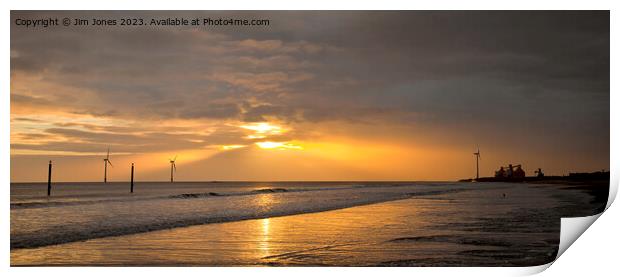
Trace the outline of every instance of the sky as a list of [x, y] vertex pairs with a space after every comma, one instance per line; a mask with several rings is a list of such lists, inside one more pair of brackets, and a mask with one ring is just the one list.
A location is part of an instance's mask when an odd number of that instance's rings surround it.
[[[43, 11], [39, 12], [11, 11], [11, 182], [42, 182], [47, 180], [47, 162], [54, 161], [54, 181], [102, 181], [105, 153], [110, 148], [109, 181], [128, 181], [131, 162], [136, 165], [136, 179], [147, 181], [169, 180], [170, 158], [177, 157], [176, 181], [239, 180], [257, 181], [432, 180], [453, 180], [476, 177], [474, 152], [481, 149], [480, 176], [491, 176], [501, 166], [521, 163], [529, 176], [541, 167], [547, 176], [609, 169], [610, 80], [609, 11], [506, 11], [502, 12], [404, 11], [317, 11], [175, 12], [161, 11], [127, 12]], [[163, 19], [168, 17], [203, 18], [269, 19], [269, 26], [51, 26], [47, 28], [28, 28], [14, 24], [17, 19], [36, 19], [49, 17], [120, 19], [134, 17]]]

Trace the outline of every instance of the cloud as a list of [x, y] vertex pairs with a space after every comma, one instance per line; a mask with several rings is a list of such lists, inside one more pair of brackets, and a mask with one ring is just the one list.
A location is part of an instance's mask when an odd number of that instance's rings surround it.
[[285, 93], [290, 86], [296, 83], [306, 81], [313, 79], [313, 75], [306, 73], [296, 73], [274, 72], [263, 73], [231, 72], [226, 73], [217, 73], [209, 77], [211, 80], [218, 81], [256, 93]]
[[[524, 139], [524, 134], [535, 133], [537, 149], [554, 146], [557, 141], [566, 141], [565, 152], [573, 151], [568, 145], [580, 146], [583, 152], [599, 152], [604, 163], [609, 143], [609, 11], [440, 11], [309, 11], [169, 12], [147, 11], [116, 12], [48, 11], [37, 12], [13, 11], [11, 18], [95, 16], [117, 18], [129, 16], [156, 17], [166, 16], [268, 18], [273, 22], [266, 28], [192, 28], [186, 27], [120, 28], [71, 28], [26, 29], [11, 25], [11, 105], [12, 149], [19, 149], [91, 152], [113, 143], [121, 151], [141, 153], [153, 151], [251, 144], [237, 125], [249, 122], [280, 122], [292, 129], [277, 142], [313, 136], [320, 137], [337, 130], [364, 130], [350, 136], [373, 136], [383, 126], [391, 126], [393, 136], [411, 138], [415, 132], [432, 132], [450, 138], [465, 136], [466, 143], [453, 140], [452, 144], [469, 144], [502, 134], [502, 138]], [[333, 129], [322, 128], [335, 123], [340, 124]], [[41, 121], [38, 128], [28, 119]], [[528, 152], [528, 145], [518, 148]]]

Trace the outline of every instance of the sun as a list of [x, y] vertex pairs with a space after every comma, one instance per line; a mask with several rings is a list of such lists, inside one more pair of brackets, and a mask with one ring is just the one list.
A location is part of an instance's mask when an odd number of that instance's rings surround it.
[[265, 122], [260, 122], [262, 123], [258, 123], [242, 125], [240, 127], [244, 129], [251, 130], [255, 132], [254, 136], [267, 135], [273, 135], [280, 134], [284, 132], [284, 129], [280, 126], [273, 124]]
[[291, 150], [302, 150], [303, 148], [301, 145], [287, 141], [277, 141], [269, 140], [269, 136], [277, 136], [283, 134], [289, 130], [279, 125], [275, 124], [266, 122], [261, 122], [257, 123], [241, 125], [239, 127], [244, 129], [253, 131], [253, 133], [246, 136], [247, 139], [258, 140], [263, 140], [255, 142], [255, 143], [259, 148], [264, 149]]

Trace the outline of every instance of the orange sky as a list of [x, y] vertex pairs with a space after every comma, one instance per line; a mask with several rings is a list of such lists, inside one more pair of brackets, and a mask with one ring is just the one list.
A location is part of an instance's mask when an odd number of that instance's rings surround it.
[[[109, 181], [127, 181], [131, 162], [135, 163], [137, 180], [162, 181], [169, 179], [169, 158], [178, 155], [176, 180], [452, 180], [475, 177], [474, 151], [481, 147], [481, 176], [490, 176], [500, 165], [523, 164], [528, 176], [541, 166], [547, 175], [609, 169], [609, 49], [608, 14], [595, 12], [574, 14], [545, 13], [496, 15], [447, 13], [396, 13], [328, 12], [322, 13], [262, 12], [260, 16], [277, 19], [273, 25], [259, 29], [206, 29], [172, 27], [141, 29], [50, 28], [30, 30], [11, 26], [11, 182], [46, 181], [48, 159], [54, 161], [54, 181], [99, 181], [103, 179], [103, 159], [109, 146], [114, 167], [109, 168]], [[42, 16], [75, 16], [77, 12], [12, 12], [11, 17], [34, 18]], [[441, 36], [422, 27], [433, 21]], [[145, 16], [157, 16], [158, 12], [133, 12]], [[257, 14], [238, 12], [233, 16], [249, 17]], [[560, 45], [569, 55], [555, 53]], [[405, 32], [392, 26], [411, 26]], [[558, 25], [545, 24], [552, 18]], [[101, 16], [121, 16], [99, 12]], [[527, 37], [528, 45], [519, 43]]]

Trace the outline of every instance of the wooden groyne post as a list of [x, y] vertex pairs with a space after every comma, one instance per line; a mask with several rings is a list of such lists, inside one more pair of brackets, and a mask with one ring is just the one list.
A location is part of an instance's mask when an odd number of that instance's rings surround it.
[[130, 192], [133, 193], [134, 183], [134, 163], [132, 163], [131, 168], [131, 183]]
[[47, 195], [50, 196], [51, 192], [51, 182], [52, 166], [52, 162], [50, 159], [48, 166], [48, 182], [47, 191]]

